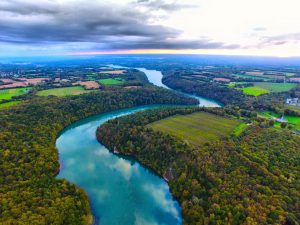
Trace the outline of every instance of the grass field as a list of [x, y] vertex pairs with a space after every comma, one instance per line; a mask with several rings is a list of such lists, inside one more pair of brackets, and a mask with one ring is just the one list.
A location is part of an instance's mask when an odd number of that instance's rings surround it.
[[270, 93], [270, 91], [266, 89], [256, 86], [252, 86], [248, 87], [242, 88], [240, 89], [242, 90], [244, 94], [254, 96], [258, 96], [264, 94]]
[[77, 95], [85, 93], [88, 93], [92, 91], [90, 90], [85, 90], [83, 87], [79, 86], [74, 86], [74, 87], [56, 88], [39, 91], [37, 94], [39, 96], [48, 96], [52, 95], [60, 97], [72, 95]]
[[296, 111], [300, 113], [300, 107], [298, 106], [291, 105], [285, 104], [285, 109], [290, 109], [294, 111]]
[[227, 84], [228, 87], [235, 87], [237, 85], [247, 84], [249, 82], [235, 82]]
[[262, 75], [262, 76], [253, 75], [243, 74], [232, 74], [235, 76], [243, 78], [257, 79], [262, 80], [266, 80], [266, 81], [271, 79], [267, 77], [266, 77]]
[[[284, 116], [284, 117], [288, 122], [289, 123], [294, 126], [294, 129], [296, 129], [300, 130], [300, 117], [294, 116]], [[265, 118], [270, 119], [279, 118], [280, 116], [280, 115], [274, 112], [268, 111], [264, 111], [266, 112], [259, 113], [258, 115]], [[276, 121], [275, 126], [279, 127], [281, 123], [277, 122]]]
[[0, 90], [0, 100], [8, 100], [13, 98], [11, 97], [23, 95], [27, 93], [28, 92], [30, 88], [12, 88], [14, 89], [10, 89]]
[[125, 83], [125, 80], [121, 78], [109, 78], [105, 79], [100, 79], [99, 82], [104, 85], [116, 85]]
[[253, 85], [267, 90], [269, 90], [271, 92], [284, 92], [288, 91], [297, 86], [297, 84], [293, 83], [278, 83], [262, 82], [257, 82]]
[[247, 125], [248, 124], [242, 123], [241, 123], [234, 128], [234, 132], [235, 136], [238, 136], [246, 129]]
[[226, 136], [233, 132], [235, 127], [239, 125], [240, 121], [233, 119], [226, 118], [203, 112], [200, 112], [187, 115], [179, 115], [173, 116], [147, 125], [158, 131], [166, 132], [172, 135], [187, 141], [192, 145], [199, 146], [207, 142], [216, 140], [221, 137]]
[[19, 104], [23, 101], [10, 101], [12, 102], [8, 102], [0, 104], [0, 111], [2, 109], [6, 109]]

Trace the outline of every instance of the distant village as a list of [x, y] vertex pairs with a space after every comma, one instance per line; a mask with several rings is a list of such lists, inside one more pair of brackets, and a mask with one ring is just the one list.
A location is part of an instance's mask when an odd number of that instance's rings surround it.
[[286, 104], [293, 106], [297, 106], [300, 107], [300, 103], [299, 98], [287, 98], [286, 100]]

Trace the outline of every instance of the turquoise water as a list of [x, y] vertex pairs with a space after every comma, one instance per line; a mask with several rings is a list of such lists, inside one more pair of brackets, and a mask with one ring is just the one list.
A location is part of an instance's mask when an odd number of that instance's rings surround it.
[[[162, 81], [163, 75], [161, 72], [161, 71], [154, 70], [150, 70], [143, 68], [135, 68], [145, 73], [148, 78], [149, 82], [157, 86], [162, 87], [167, 89], [171, 89], [170, 88], [163, 84]], [[199, 106], [212, 107], [222, 107], [222, 104], [212, 99], [210, 99], [202, 97], [195, 95], [182, 92], [179, 92], [185, 95], [189, 96], [198, 100], [199, 102]], [[110, 67], [117, 68], [128, 68], [115, 65], [109, 65]]]
[[136, 224], [140, 225], [169, 224], [171, 225], [182, 224], [181, 211], [179, 204], [172, 198], [167, 183], [161, 178], [152, 173], [152, 172], [135, 161], [128, 158], [120, 157], [111, 153], [102, 145], [97, 141], [95, 135], [97, 127], [110, 119], [143, 110], [153, 108], [159, 106], [147, 106], [134, 108], [112, 112], [89, 118], [73, 124], [63, 131], [57, 140], [56, 145], [59, 151], [61, 163], [61, 170], [57, 178], [65, 178], [70, 181], [83, 188], [87, 193], [91, 202], [92, 212], [95, 218], [95, 224], [108, 225], [132, 225]]
[[[139, 70], [143, 72], [147, 75], [149, 82], [157, 86], [162, 87], [169, 89], [171, 89], [170, 88], [163, 84], [162, 81], [163, 76], [161, 72], [156, 70], [148, 70], [144, 68], [136, 68]], [[198, 100], [199, 102], [199, 106], [212, 107], [222, 107], [222, 105], [218, 102], [211, 99], [209, 99], [195, 95], [190, 94], [182, 92], [179, 92], [185, 95], [189, 96]]]
[[[57, 140], [56, 145], [59, 151], [61, 169], [58, 178], [65, 178], [71, 182], [84, 189], [87, 193], [90, 199], [92, 212], [95, 219], [93, 224], [110, 225], [173, 225], [182, 224], [181, 209], [177, 201], [172, 198], [168, 185], [165, 181], [146, 168], [130, 158], [122, 157], [113, 154], [104, 146], [99, 143], [96, 138], [96, 131], [97, 127], [109, 120], [121, 116], [131, 114], [135, 112], [152, 108], [162, 107], [160, 106], [143, 106], [106, 113], [79, 121], [66, 128], [61, 134]], [[165, 87], [161, 82], [162, 73], [158, 71], [152, 70], [144, 70], [150, 82], [158, 86]], [[201, 104], [209, 106], [215, 104], [214, 101], [207, 100]], [[161, 77], [157, 80], [157, 75]]]

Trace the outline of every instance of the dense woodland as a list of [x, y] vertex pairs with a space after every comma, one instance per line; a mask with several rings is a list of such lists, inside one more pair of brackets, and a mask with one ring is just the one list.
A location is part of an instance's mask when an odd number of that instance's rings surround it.
[[226, 105], [230, 104], [231, 105], [236, 105], [240, 104], [245, 101], [244, 100], [245, 97], [242, 92], [235, 89], [231, 89], [223, 86], [218, 85], [217, 83], [205, 82], [194, 81], [182, 78], [183, 77], [177, 76], [165, 76], [162, 82], [173, 89], [180, 90], [189, 93], [195, 94], [199, 96], [202, 96], [216, 100]]
[[109, 121], [97, 130], [97, 139], [111, 149], [117, 149], [121, 154], [132, 155], [144, 164], [156, 171], [160, 175], [168, 179], [172, 193], [179, 201], [183, 209], [184, 223], [189, 225], [200, 224], [299, 224], [300, 220], [299, 206], [300, 198], [300, 167], [300, 139], [288, 131], [271, 128], [262, 128], [256, 125], [250, 126], [238, 137], [232, 136], [213, 143], [206, 144], [201, 147], [197, 148], [167, 134], [155, 131], [145, 125], [157, 120], [176, 114], [186, 114], [201, 110], [209, 111], [219, 115], [232, 116], [232, 111], [225, 109], [170, 108], [146, 111]]
[[285, 92], [279, 93], [270, 93], [266, 95], [262, 95], [257, 97], [253, 97], [244, 95], [242, 91], [222, 85], [214, 82], [190, 80], [191, 79], [186, 79], [179, 74], [175, 75], [166, 75], [163, 79], [163, 83], [172, 88], [178, 90], [217, 100], [227, 106], [237, 106], [244, 109], [249, 110], [253, 110], [262, 111], [267, 110], [274, 111], [280, 114], [293, 115], [300, 115], [299, 113], [294, 110], [285, 109], [284, 105], [285, 99], [290, 96], [294, 96], [295, 92], [299, 92], [299, 87], [294, 90], [290, 93]]
[[185, 97], [164, 89], [150, 86], [135, 90], [121, 90], [96, 92], [84, 95], [63, 98], [51, 97], [35, 97], [20, 106], [0, 111], [0, 224], [73, 224], [91, 224], [91, 218], [89, 204], [87, 197], [83, 190], [63, 179], [56, 179], [55, 176], [59, 170], [58, 152], [54, 145], [59, 132], [66, 126], [77, 120], [100, 113], [133, 106], [149, 104], [197, 104], [196, 100]]

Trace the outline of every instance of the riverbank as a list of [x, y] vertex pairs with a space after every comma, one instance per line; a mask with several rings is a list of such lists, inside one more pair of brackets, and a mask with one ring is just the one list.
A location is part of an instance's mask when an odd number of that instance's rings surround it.
[[[0, 142], [0, 148], [5, 150], [0, 160], [3, 172], [0, 178], [3, 182], [0, 187], [2, 201], [7, 202], [5, 209], [1, 212], [0, 223], [10, 223], [15, 220], [23, 224], [31, 224], [35, 221], [45, 224], [84, 224], [91, 220], [88, 200], [84, 187], [80, 186], [85, 192], [75, 186], [76, 182], [72, 183], [72, 179], [57, 179], [56, 174], [60, 166], [59, 159], [62, 155], [55, 146], [56, 137], [63, 128], [80, 119], [104, 112], [115, 110], [119, 108], [131, 107], [143, 104], [184, 104], [187, 99], [179, 98], [172, 93], [152, 87], [147, 87], [137, 90], [127, 90], [103, 91], [82, 95], [63, 98], [53, 97], [38, 97], [30, 99], [21, 106], [0, 112], [1, 129]], [[82, 167], [86, 173], [81, 176], [84, 180], [95, 165], [87, 163], [88, 167]], [[116, 171], [118, 165], [126, 169], [129, 163], [121, 159], [112, 171]], [[71, 160], [64, 160], [64, 167], [57, 176], [70, 165], [78, 166]], [[96, 157], [105, 157], [96, 154], [102, 154], [96, 151], [86, 158], [86, 163]], [[77, 146], [80, 152], [80, 147], [85, 146], [85, 139], [81, 139]], [[95, 131], [87, 130], [86, 134], [95, 139]], [[95, 148], [99, 147], [99, 143], [95, 140]], [[117, 185], [119, 179], [113, 180]], [[100, 197], [106, 193], [98, 193]], [[77, 159], [82, 162], [82, 157]], [[160, 185], [154, 188], [160, 189]], [[71, 173], [70, 178], [75, 174]], [[114, 192], [119, 193], [119, 189]], [[81, 132], [78, 137], [82, 136]]]
[[[150, 171], [133, 160], [113, 155], [103, 146], [98, 143], [95, 136], [96, 130], [99, 125], [109, 120], [114, 118], [150, 108], [163, 107], [155, 105], [150, 106], [144, 106], [134, 107], [116, 111], [112, 111], [102, 114], [85, 119], [72, 124], [63, 130], [56, 142], [57, 149], [59, 150], [61, 163], [65, 166], [61, 170], [57, 177], [60, 178], [65, 178], [69, 181], [84, 189], [89, 197], [92, 213], [94, 217], [94, 224], [109, 224], [125, 224], [132, 225], [137, 217], [143, 220], [167, 224], [181, 224], [181, 216], [179, 204], [172, 197], [169, 191], [169, 187], [165, 182]], [[181, 104], [195, 102], [184, 98], [178, 98], [177, 94], [164, 90], [159, 89], [163, 95], [154, 97], [155, 92], [148, 92], [153, 97], [152, 101], [159, 103], [167, 102]], [[147, 95], [147, 92], [143, 91], [137, 92], [132, 90], [129, 92], [138, 94]], [[144, 97], [133, 96], [139, 104]], [[156, 199], [157, 194], [164, 196]], [[152, 103], [145, 99], [144, 99], [144, 103]], [[168, 204], [167, 210], [163, 204]], [[171, 94], [169, 98], [165, 93]], [[122, 207], [126, 204], [127, 208]], [[152, 199], [155, 199], [155, 205]], [[118, 212], [117, 215], [112, 212]], [[151, 190], [147, 189], [151, 186]], [[135, 189], [134, 193], [131, 189]]]

